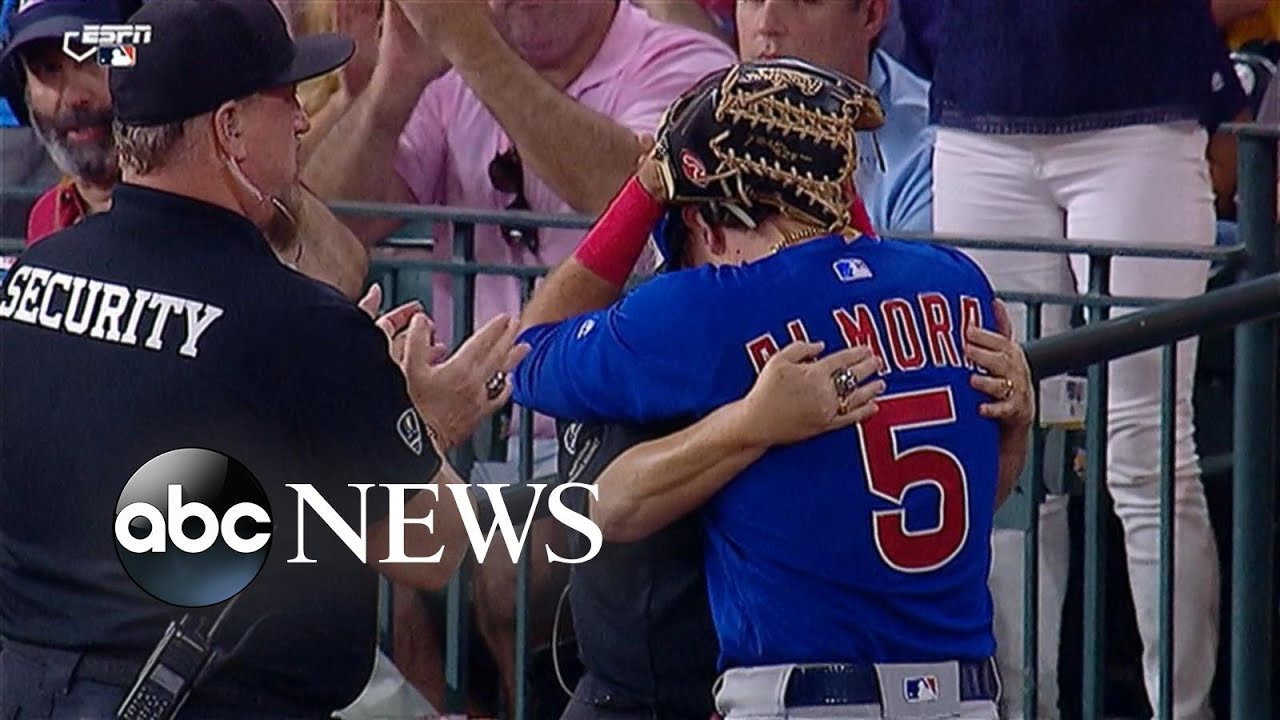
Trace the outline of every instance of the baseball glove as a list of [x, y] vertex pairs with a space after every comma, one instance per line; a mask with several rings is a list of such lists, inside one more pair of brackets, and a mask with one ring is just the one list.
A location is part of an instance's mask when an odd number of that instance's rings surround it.
[[708, 76], [670, 105], [659, 123], [653, 152], [664, 184], [664, 201], [671, 205], [705, 204], [731, 213], [748, 227], [754, 227], [751, 210], [762, 204], [827, 231], [836, 232], [849, 227], [854, 174], [858, 158], [856, 131], [877, 129], [884, 124], [884, 114], [876, 95], [867, 87], [846, 76], [793, 59], [778, 59], [736, 65]]

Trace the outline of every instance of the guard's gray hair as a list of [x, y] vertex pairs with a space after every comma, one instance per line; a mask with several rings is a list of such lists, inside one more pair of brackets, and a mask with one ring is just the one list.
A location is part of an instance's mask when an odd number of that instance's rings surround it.
[[151, 126], [136, 126], [124, 124], [117, 120], [113, 124], [113, 132], [118, 153], [120, 167], [139, 175], [146, 175], [160, 169], [180, 151], [187, 124], [186, 120]]

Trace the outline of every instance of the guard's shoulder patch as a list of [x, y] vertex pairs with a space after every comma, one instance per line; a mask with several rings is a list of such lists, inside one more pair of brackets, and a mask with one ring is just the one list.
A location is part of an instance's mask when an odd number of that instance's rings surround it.
[[417, 455], [421, 455], [424, 448], [422, 425], [415, 409], [409, 408], [401, 414], [396, 424], [398, 434], [412, 452]]

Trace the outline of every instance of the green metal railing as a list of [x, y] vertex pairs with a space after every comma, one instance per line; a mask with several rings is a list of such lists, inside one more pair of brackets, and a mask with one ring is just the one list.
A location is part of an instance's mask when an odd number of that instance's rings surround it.
[[[902, 237], [966, 248], [1082, 254], [1091, 260], [1086, 294], [1001, 293], [1004, 299], [1026, 305], [1027, 351], [1038, 379], [1086, 369], [1085, 480], [1070, 490], [1083, 495], [1085, 514], [1083, 676], [1080, 716], [1091, 720], [1103, 717], [1107, 624], [1102, 599], [1106, 592], [1106, 526], [1107, 361], [1147, 348], [1164, 348], [1162, 419], [1160, 573], [1160, 693], [1152, 701], [1157, 718], [1171, 718], [1173, 543], [1173, 391], [1175, 343], [1182, 338], [1235, 326], [1234, 446], [1228, 456], [1203, 459], [1203, 464], [1231, 468], [1233, 475], [1233, 543], [1231, 595], [1231, 718], [1273, 718], [1271, 659], [1276, 608], [1272, 576], [1277, 437], [1276, 424], [1277, 332], [1274, 315], [1280, 312], [1276, 249], [1277, 128], [1243, 125], [1223, 128], [1240, 137], [1240, 243], [1232, 247], [1191, 248], [1150, 244], [1027, 239], [988, 240], [940, 235]], [[396, 217], [410, 222], [386, 244], [410, 246], [429, 245], [431, 223], [448, 222], [455, 228], [450, 245], [423, 259], [373, 259], [370, 279], [383, 283], [390, 305], [416, 296], [430, 306], [431, 277], [453, 275], [453, 321], [455, 346], [475, 319], [474, 291], [476, 275], [508, 276], [520, 283], [526, 299], [548, 268], [475, 263], [475, 227], [505, 224], [582, 229], [590, 226], [590, 218], [522, 212], [489, 212], [454, 208], [343, 202], [332, 206], [339, 214]], [[1058, 463], [1048, 457], [1052, 429], [1037, 426], [1019, 492], [1002, 510], [1002, 516], [1026, 530], [1024, 594], [1024, 714], [1036, 718], [1038, 637], [1038, 514], [1046, 493], [1045, 468]], [[1173, 302], [1158, 298], [1113, 296], [1110, 291], [1112, 260], [1122, 257], [1170, 258], [1218, 264], [1237, 284], [1196, 298]], [[448, 630], [444, 648], [447, 713], [466, 711], [471, 568], [465, 564], [446, 590]], [[518, 720], [528, 718], [531, 700], [527, 679], [529, 550], [526, 546], [517, 572], [515, 694], [510, 700]], [[1056, 304], [1083, 310], [1087, 321], [1082, 328], [1041, 339], [1043, 308]], [[462, 478], [493, 449], [493, 427], [453, 452], [451, 459]], [[532, 481], [533, 425], [530, 411], [521, 410], [520, 479]], [[520, 517], [529, 497], [519, 488], [510, 488], [512, 517]], [[389, 597], [384, 601], [383, 647], [390, 652]], [[1112, 307], [1143, 308], [1111, 320]], [[0, 251], [20, 249], [20, 243], [0, 241]]]

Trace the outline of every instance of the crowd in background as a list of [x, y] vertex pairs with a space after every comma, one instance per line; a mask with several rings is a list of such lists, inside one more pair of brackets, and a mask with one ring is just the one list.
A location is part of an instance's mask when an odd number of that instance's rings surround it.
[[[1021, 14], [1060, 12], [1050, 0], [1009, 4], [975, 0], [632, 0], [494, 1], [494, 20], [485, 3], [379, 2], [372, 0], [277, 0], [296, 35], [338, 30], [357, 38], [356, 58], [340, 72], [304, 84], [299, 95], [313, 126], [303, 140], [304, 181], [325, 200], [358, 200], [595, 215], [603, 209], [635, 167], [641, 134], [652, 133], [666, 105], [702, 76], [735, 60], [793, 54], [842, 71], [875, 89], [886, 109], [887, 125], [860, 145], [859, 187], [878, 230], [1198, 245], [1234, 241], [1236, 143], [1217, 129], [1227, 121], [1280, 121], [1280, 97], [1271, 81], [1280, 57], [1280, 2], [1206, 0], [1203, 26], [1151, 21], [1149, 5], [1125, 2], [1111, 36], [1080, 38], [1066, 25], [1057, 38], [1017, 37]], [[48, 215], [38, 224], [26, 204], [0, 199], [0, 235], [33, 241], [95, 208], [83, 178], [90, 154], [68, 151], [68, 118], [94, 119], [108, 99], [88, 90], [41, 105], [20, 87], [21, 69], [7, 67], [8, 100], [0, 105], [0, 187], [53, 187]], [[1158, 374], [1148, 354], [1128, 359], [1112, 371], [1110, 488], [1122, 523], [1150, 695], [1156, 688], [1155, 478], [1158, 459]], [[1192, 422], [1190, 370], [1179, 383], [1176, 718], [1206, 717], [1218, 624], [1218, 558], [1200, 484]], [[1041, 529], [1041, 717], [1056, 717], [1058, 651], [1069, 554], [1064, 497], [1045, 502]], [[395, 594], [396, 664], [412, 684], [437, 705], [444, 700], [440, 600], [403, 589]], [[992, 580], [1009, 717], [1020, 717], [1022, 532], [998, 531]], [[514, 681], [514, 569], [491, 563], [473, 578], [477, 637], [488, 648], [500, 689], [510, 692]], [[475, 259], [483, 263], [552, 266], [569, 256], [582, 236], [579, 231], [489, 226], [476, 231]], [[974, 253], [1000, 290], [1074, 292], [1088, 270], [1078, 258], [1002, 253]], [[1181, 298], [1203, 292], [1210, 268], [1195, 263], [1129, 259], [1113, 268], [1116, 294]], [[545, 646], [565, 577], [543, 563], [534, 563], [531, 646]], [[511, 279], [481, 278], [476, 283], [476, 323], [521, 309], [520, 285]], [[444, 342], [471, 331], [452, 327], [452, 283], [437, 277], [427, 299]], [[538, 418], [531, 462], [535, 478], [554, 473], [556, 441], [549, 419]], [[480, 462], [473, 477], [496, 483], [515, 480], [520, 449], [513, 441], [504, 462]], [[350, 221], [354, 231], [374, 252], [400, 224], [369, 218]], [[1082, 75], [1069, 65], [1074, 53], [1089, 53], [1112, 77]], [[1045, 332], [1066, 330], [1073, 320], [1066, 309], [1046, 315]], [[1027, 49], [1038, 44], [1037, 56], [1014, 63], [991, 48]], [[538, 524], [532, 543], [564, 543], [550, 524]], [[1203, 77], [1179, 75], [1210, 55], [1217, 68]], [[1150, 102], [1123, 111], [1102, 106], [1138, 95]], [[438, 248], [450, 249], [451, 228], [441, 224], [432, 232]], [[1179, 368], [1195, 368], [1195, 343], [1182, 345]], [[477, 690], [476, 712], [500, 710]], [[4, 0], [6, 17], [19, 4]]]

